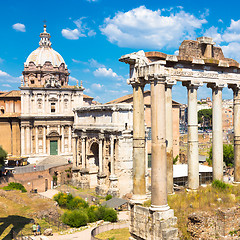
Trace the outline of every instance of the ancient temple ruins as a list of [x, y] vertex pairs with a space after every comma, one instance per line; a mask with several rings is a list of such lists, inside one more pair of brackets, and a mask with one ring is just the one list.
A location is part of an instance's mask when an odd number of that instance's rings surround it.
[[[175, 220], [173, 212], [168, 206], [167, 199], [168, 188], [172, 189], [172, 123], [172, 109], [169, 107], [172, 100], [172, 95], [171, 91], [176, 81], [181, 81], [183, 86], [187, 87], [188, 93], [188, 185], [189, 189], [197, 189], [199, 185], [198, 137], [197, 106], [197, 90], [205, 83], [212, 89], [213, 113], [213, 179], [223, 180], [223, 149], [222, 126], [222, 89], [227, 86], [233, 90], [234, 102], [234, 147], [235, 173], [234, 178], [235, 182], [240, 182], [240, 120], [239, 116], [240, 112], [240, 67], [239, 63], [232, 59], [225, 58], [220, 47], [215, 47], [212, 39], [207, 37], [199, 37], [197, 41], [189, 40], [184, 40], [179, 48], [179, 55], [169, 55], [159, 52], [145, 52], [141, 51], [125, 55], [120, 58], [120, 61], [130, 65], [130, 77], [127, 82], [132, 85], [133, 89], [133, 192], [131, 215], [131, 221], [130, 232], [133, 239], [177, 239], [177, 231], [172, 227]], [[146, 195], [144, 171], [146, 163], [144, 154], [145, 150], [145, 142], [143, 114], [144, 114], [143, 97], [144, 87], [147, 83], [151, 85], [152, 142], [151, 205], [150, 210], [137, 205], [142, 203], [146, 199]], [[161, 228], [163, 222], [166, 228]]]

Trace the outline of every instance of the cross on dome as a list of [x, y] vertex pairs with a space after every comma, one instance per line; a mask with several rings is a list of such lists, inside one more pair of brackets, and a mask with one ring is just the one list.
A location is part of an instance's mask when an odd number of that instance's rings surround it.
[[40, 34], [40, 37], [41, 39], [39, 43], [40, 47], [51, 47], [52, 44], [50, 40], [51, 37], [49, 33], [47, 33], [46, 28], [46, 24], [44, 24], [44, 32]]

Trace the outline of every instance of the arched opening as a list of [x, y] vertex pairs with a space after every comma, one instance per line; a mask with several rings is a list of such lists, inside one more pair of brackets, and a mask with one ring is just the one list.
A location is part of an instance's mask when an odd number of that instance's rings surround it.
[[94, 158], [94, 162], [96, 166], [99, 166], [99, 146], [97, 142], [93, 142], [95, 143], [92, 143], [90, 150]]

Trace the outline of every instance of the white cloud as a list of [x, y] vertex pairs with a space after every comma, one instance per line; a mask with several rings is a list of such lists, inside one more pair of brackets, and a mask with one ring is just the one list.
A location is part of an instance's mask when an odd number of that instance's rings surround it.
[[240, 43], [238, 42], [232, 42], [228, 44], [229, 45], [221, 46], [221, 47], [225, 56], [225, 57], [229, 57], [239, 61], [240, 59], [239, 55], [240, 49]]
[[81, 63], [81, 61], [74, 59], [71, 60], [76, 63]]
[[140, 6], [127, 12], [117, 12], [113, 18], [106, 18], [103, 26], [100, 27], [102, 34], [106, 35], [109, 41], [121, 47], [144, 48], [152, 48], [159, 49], [163, 47], [177, 47], [183, 39], [194, 39], [196, 34], [195, 32], [197, 29], [201, 29], [202, 25], [207, 22], [205, 19], [198, 18], [193, 15], [179, 9], [177, 13], [173, 13], [165, 11], [163, 16], [161, 10], [153, 11], [144, 6]]
[[0, 71], [0, 77], [8, 77], [11, 76], [7, 73], [1, 70]]
[[8, 87], [8, 88], [12, 86], [8, 84], [2, 84], [3, 87]]
[[104, 85], [99, 84], [95, 83], [91, 85], [91, 88], [95, 90], [101, 90]]
[[218, 28], [213, 26], [211, 27], [205, 31], [204, 36], [210, 37], [213, 38], [216, 43], [219, 44], [223, 41], [222, 36], [219, 32], [218, 34]]
[[76, 29], [72, 30], [68, 28], [66, 29], [62, 29], [62, 33], [61, 31], [63, 37], [64, 37], [71, 40], [76, 40], [80, 38], [78, 37], [86, 37], [86, 35], [80, 33], [78, 29]]
[[78, 82], [77, 81], [79, 82], [77, 78], [70, 76], [69, 75], [69, 80], [72, 81]]
[[16, 30], [16, 31], [25, 32], [26, 32], [26, 28], [25, 25], [20, 23], [17, 23], [13, 25], [12, 24], [12, 28]]
[[218, 22], [223, 23], [223, 20], [221, 19], [219, 19]]
[[4, 60], [5, 59], [0, 58], [0, 62], [1, 64]]
[[81, 37], [85, 37], [89, 36], [90, 37], [96, 35], [96, 32], [93, 30], [87, 27], [87, 25], [83, 23], [83, 19], [85, 19], [85, 17], [82, 17], [78, 19], [74, 21], [73, 21], [77, 28], [73, 29], [73, 30], [68, 28], [64, 29], [62, 29], [61, 34], [62, 32], [62, 36], [68, 39], [73, 40], [77, 40]]
[[89, 2], [97, 2], [99, 0], [86, 0]]
[[111, 77], [115, 78], [119, 76], [114, 72], [113, 71], [111, 68], [108, 69], [104, 67], [101, 67], [97, 69], [93, 72], [94, 76], [99, 77]]
[[88, 62], [89, 63], [91, 67], [98, 68], [104, 67], [106, 66], [102, 64], [97, 61], [98, 60], [93, 59], [89, 59]]
[[83, 72], [88, 73], [86, 72], [90, 72], [90, 71], [87, 67], [87, 69], [83, 69]]

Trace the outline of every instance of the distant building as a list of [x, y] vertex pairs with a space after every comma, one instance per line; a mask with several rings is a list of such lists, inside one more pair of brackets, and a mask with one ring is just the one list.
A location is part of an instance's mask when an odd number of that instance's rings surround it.
[[2, 94], [0, 94], [0, 144], [3, 148], [8, 154], [9, 157], [19, 157], [21, 153], [20, 152], [20, 124], [21, 102], [21, 98], [20, 91], [18, 91], [12, 90], [14, 91], [6, 92], [2, 92]]

